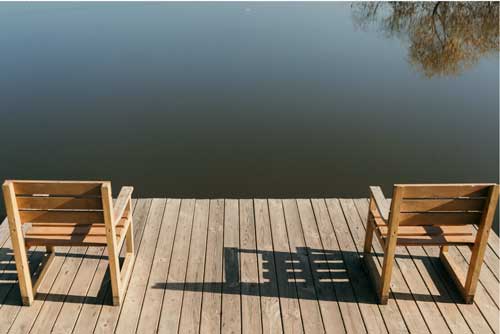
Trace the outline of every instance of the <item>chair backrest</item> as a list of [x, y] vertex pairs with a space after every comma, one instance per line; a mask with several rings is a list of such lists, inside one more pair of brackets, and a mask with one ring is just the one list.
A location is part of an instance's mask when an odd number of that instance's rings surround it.
[[498, 200], [499, 186], [496, 184], [396, 184], [394, 190], [389, 219], [392, 224], [392, 219], [397, 219], [400, 226], [453, 225], [478, 225], [487, 221], [491, 223]]
[[[84, 224], [97, 224], [104, 223], [104, 218], [103, 199], [107, 199], [103, 192], [103, 184], [110, 188], [110, 183], [106, 181], [41, 181], [7, 180], [4, 184], [4, 194], [6, 202], [6, 206], [10, 207], [16, 211], [14, 215], [19, 214], [20, 223], [61, 223]], [[9, 200], [13, 203], [7, 203]]]

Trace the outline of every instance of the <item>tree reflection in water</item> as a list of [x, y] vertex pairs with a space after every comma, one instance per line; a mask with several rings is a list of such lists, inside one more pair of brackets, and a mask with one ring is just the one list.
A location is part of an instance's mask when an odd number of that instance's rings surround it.
[[499, 2], [371, 2], [369, 3], [353, 3], [352, 8], [352, 14], [355, 24], [360, 27], [366, 27], [371, 24], [375, 24], [390, 37], [396, 37], [408, 40], [409, 46], [409, 62], [428, 77], [439, 75], [456, 75], [475, 64], [482, 56], [493, 55], [499, 51]]

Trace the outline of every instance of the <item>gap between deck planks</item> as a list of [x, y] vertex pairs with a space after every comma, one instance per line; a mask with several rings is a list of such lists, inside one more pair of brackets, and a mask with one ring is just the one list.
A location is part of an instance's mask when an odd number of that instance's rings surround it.
[[[40, 293], [32, 307], [21, 307], [6, 223], [0, 224], [0, 333], [36, 333], [52, 331], [58, 333], [116, 332], [214, 333], [304, 333], [465, 332], [500, 332], [498, 320], [498, 235], [491, 233], [475, 302], [471, 305], [462, 304], [456, 290], [437, 259], [435, 248], [399, 247], [389, 305], [378, 305], [370, 282], [359, 261], [366, 224], [367, 199], [242, 199], [139, 199], [134, 201], [134, 227], [137, 258], [124, 301], [119, 308], [110, 305], [106, 252], [104, 248], [85, 247], [57, 248], [58, 256], [40, 288]], [[468, 261], [469, 250], [463, 247], [450, 247], [450, 253], [464, 269]], [[33, 248], [29, 259], [35, 266], [41, 259], [41, 248]], [[380, 246], [375, 242], [373, 251], [380, 252]]]

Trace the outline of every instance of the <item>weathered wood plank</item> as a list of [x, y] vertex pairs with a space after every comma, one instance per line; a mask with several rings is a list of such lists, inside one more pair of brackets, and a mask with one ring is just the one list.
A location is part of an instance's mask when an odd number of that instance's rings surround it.
[[[104, 302], [100, 311], [94, 331], [97, 332], [106, 332], [115, 329], [123, 303], [120, 306], [116, 307], [112, 305], [111, 287], [109, 286]], [[140, 244], [136, 244], [136, 255], [138, 259], [144, 251], [141, 251], [143, 244], [148, 247], [147, 245], [151, 245], [151, 241], [157, 233], [154, 233], [155, 226], [155, 222], [150, 218], [155, 210], [153, 210], [153, 201], [151, 201], [151, 205], [148, 209], [146, 220], [144, 224], [144, 229], [139, 238], [137, 238]], [[122, 253], [125, 251], [122, 248]]]
[[[474, 300], [474, 302], [480, 310], [483, 315], [490, 325], [493, 331], [498, 332], [500, 329], [500, 320], [498, 316], [500, 311], [498, 307], [490, 295], [484, 287], [482, 281], [480, 281], [480, 284], [478, 284]], [[468, 267], [468, 264], [460, 253], [456, 247], [450, 247], [448, 253], [449, 257], [451, 258], [461, 271], [465, 273]], [[434, 256], [438, 256], [438, 250], [434, 248], [430, 247], [428, 248], [424, 248], [428, 255]], [[449, 277], [449, 273], [447, 276]]]
[[276, 271], [282, 316], [283, 329], [285, 333], [302, 333], [304, 332], [300, 307], [298, 299], [295, 280], [293, 272], [288, 274], [288, 270], [293, 270], [293, 260], [290, 251], [282, 202], [281, 200], [273, 199], [268, 200], [270, 219], [271, 231], [273, 242]]
[[240, 268], [241, 290], [241, 307], [242, 315], [241, 319], [242, 333], [253, 333], [257, 334], [262, 332], [262, 323], [260, 303], [259, 278], [257, 257], [256, 253], [255, 226], [255, 222], [253, 205], [253, 201], [249, 199], [239, 200], [240, 226]]
[[303, 319], [304, 327], [306, 333], [324, 333], [325, 331], [321, 312], [318, 301], [318, 297], [316, 293], [304, 241], [301, 228], [301, 224], [296, 201], [289, 199], [283, 200], [286, 226], [288, 233], [290, 248], [294, 262], [293, 266], [300, 307]]
[[498, 259], [500, 256], [500, 241], [499, 236], [494, 232], [489, 233], [488, 242], [489, 247], [491, 250], [497, 257]]
[[[108, 260], [99, 262], [98, 268], [92, 282], [83, 306], [81, 310], [74, 328], [73, 332], [77, 334], [84, 333], [93, 333], [96, 324], [103, 307], [103, 303], [110, 303], [111, 296], [108, 266]], [[151, 199], [138, 199], [133, 213], [134, 241], [136, 248], [136, 252], [140, 247], [152, 201]], [[107, 257], [107, 248], [103, 253], [103, 257]], [[121, 254], [123, 256], [123, 249]]]
[[239, 201], [235, 199], [225, 199], [224, 218], [224, 247], [222, 301], [222, 322], [221, 333], [241, 333], [241, 301], [240, 278], [239, 253], [240, 246], [239, 217]]
[[221, 328], [221, 308], [222, 302], [221, 298], [222, 289], [215, 284], [215, 288], [209, 288], [214, 283], [218, 283], [222, 282], [222, 277], [223, 271], [222, 266], [224, 237], [223, 239], [224, 217], [224, 199], [210, 200], [209, 227], [207, 238], [206, 257], [204, 280], [204, 285], [202, 299], [202, 311], [200, 329], [200, 333], [219, 333]]
[[473, 304], [467, 304], [463, 303], [463, 298], [458, 291], [448, 273], [437, 256], [431, 256], [425, 251], [430, 249], [425, 247], [420, 249], [423, 255], [427, 256], [432, 266], [429, 270], [435, 271], [438, 278], [435, 282], [442, 283], [466, 320], [473, 333], [491, 333], [493, 332], [488, 323], [475, 303]]
[[263, 199], [254, 199], [256, 234], [256, 238], [258, 254], [258, 264], [261, 300], [262, 314], [262, 325], [264, 333], [283, 333], [282, 319], [280, 308], [280, 301], [277, 280], [273, 246], [268, 206], [267, 200]]
[[[11, 254], [7, 259], [4, 267], [0, 276], [0, 333], [6, 333], [10, 327], [21, 309], [21, 297], [17, 277], [14, 271], [8, 268], [15, 268], [15, 264], [13, 256]], [[41, 247], [37, 247], [28, 253], [31, 276], [35, 272], [42, 260], [45, 249]], [[8, 240], [4, 245], [7, 249], [11, 249], [11, 242], [9, 238]], [[9, 279], [10, 275], [15, 275], [15, 278]]]
[[[146, 224], [146, 229], [144, 233], [142, 246], [137, 252], [137, 256], [126, 294], [127, 298], [123, 301], [118, 321], [116, 325], [116, 332], [121, 333], [133, 333], [135, 332], [146, 290], [156, 247], [163, 217], [166, 205], [166, 199], [153, 199]], [[114, 322], [108, 322], [111, 326], [100, 327], [98, 322], [97, 332], [109, 328], [115, 328]]]
[[345, 212], [339, 200], [327, 199], [327, 205], [336, 235], [352, 282], [364, 321], [366, 328], [371, 332], [376, 332], [383, 333], [387, 331], [381, 312], [377, 304], [378, 302], [370, 283], [369, 277], [364, 272], [359, 259], [359, 251], [361, 253], [364, 234], [363, 227], [350, 221], [351, 215]]
[[0, 328], [0, 332], [4, 333], [8, 331], [11, 333], [28, 333], [30, 330], [38, 314], [44, 303], [46, 298], [51, 291], [52, 286], [59, 274], [61, 268], [65, 262], [67, 253], [74, 254], [74, 250], [66, 247], [58, 248], [58, 253], [51, 265], [38, 290], [38, 297], [36, 297], [33, 303], [30, 307], [24, 307], [16, 305], [5, 305], [2, 309], [0, 320], [1, 325], [3, 322], [3, 317], [13, 313], [18, 313], [14, 321], [10, 323], [11, 325], [9, 329]]
[[91, 286], [92, 280], [99, 266], [105, 247], [89, 247], [81, 265], [80, 268], [75, 276], [74, 282], [69, 292], [69, 294], [65, 299], [64, 303], [54, 323], [52, 330], [53, 333], [67, 333], [72, 332], [77, 320], [79, 314], [84, 304], [88, 292]]
[[198, 333], [200, 324], [202, 295], [201, 292], [205, 266], [205, 256], [207, 235], [207, 231], [209, 215], [209, 200], [196, 200], [190, 247], [185, 281], [187, 286], [185, 289], [182, 304], [182, 310], [178, 333]]
[[[192, 228], [194, 216], [195, 203], [195, 199], [183, 199], [181, 203], [176, 234], [167, 279], [167, 286], [170, 284], [178, 284], [182, 286], [185, 282]], [[167, 289], [165, 291], [158, 327], [158, 332], [162, 333], [164, 332], [178, 330], [182, 304], [183, 293], [183, 289]]]
[[157, 329], [165, 291], [166, 287], [164, 285], [167, 280], [168, 272], [171, 260], [172, 251], [175, 237], [181, 201], [180, 199], [167, 199], [166, 207], [162, 222], [152, 266], [147, 289], [145, 295], [143, 304], [137, 329], [137, 333], [154, 333]]
[[[339, 304], [344, 323], [345, 328], [348, 333], [361, 333], [366, 332], [363, 320], [353, 289], [347, 268], [334, 231], [332, 225], [324, 199], [313, 199], [312, 204], [317, 224], [320, 240], [329, 263], [329, 268], [331, 272], [332, 281]], [[402, 326], [398, 327], [397, 331], [401, 333], [406, 329], [402, 320]], [[336, 274], [337, 272], [344, 273], [347, 277], [347, 282], [341, 276]], [[398, 316], [392, 318], [398, 319]]]
[[87, 247], [73, 247], [71, 253], [69, 253], [58, 276], [47, 297], [46, 301], [43, 305], [31, 329], [31, 332], [36, 333], [45, 333], [50, 332], [66, 297], [72, 285], [80, 266], [87, 251]]
[[325, 253], [319, 236], [313, 211], [310, 200], [302, 199], [298, 199], [297, 204], [302, 227], [302, 231], [298, 230], [297, 232], [303, 232], [302, 239], [298, 238], [306, 252], [310, 267], [315, 289], [319, 304], [326, 333], [341, 333], [345, 331], [341, 313], [337, 299], [336, 292], [333, 287], [335, 283], [331, 276], [338, 276], [338, 281], [348, 280], [347, 272], [338, 272], [336, 268], [331, 268], [329, 261], [329, 254]]
[[[89, 303], [92, 299], [87, 299], [92, 283], [101, 262], [103, 262], [103, 254], [106, 247], [90, 247], [87, 251], [86, 256], [83, 260], [78, 272], [75, 277], [75, 280], [58, 315], [52, 330], [53, 333], [67, 333], [72, 332], [86, 299]], [[134, 198], [132, 201], [132, 212], [134, 212], [137, 202]]]

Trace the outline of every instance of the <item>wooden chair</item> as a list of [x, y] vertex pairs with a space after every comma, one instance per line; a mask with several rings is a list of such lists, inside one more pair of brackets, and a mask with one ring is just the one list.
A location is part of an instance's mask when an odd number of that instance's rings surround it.
[[[31, 305], [38, 287], [55, 255], [54, 247], [59, 246], [107, 246], [113, 301], [113, 305], [119, 305], [122, 301], [134, 261], [134, 251], [131, 201], [132, 187], [123, 187], [113, 206], [110, 182], [96, 181], [28, 181], [6, 180], [3, 185], [3, 192], [8, 218], [9, 227], [17, 270], [23, 305]], [[47, 253], [43, 260], [38, 273], [38, 278], [33, 286], [26, 251], [33, 246], [45, 246]], [[125, 260], [120, 270], [119, 254], [124, 241], [126, 246]]]
[[[484, 255], [498, 200], [499, 188], [498, 184], [428, 184], [416, 185], [400, 184], [394, 186], [392, 202], [385, 199], [380, 187], [370, 187], [371, 193], [363, 258], [369, 273], [375, 285], [381, 304], [386, 304], [388, 300], [392, 269], [394, 260], [396, 246], [440, 246], [440, 258], [455, 282], [466, 303], [472, 303], [474, 296]], [[469, 268], [465, 276], [452, 261], [447, 252], [449, 245], [468, 245], [472, 251]], [[384, 257], [381, 273], [378, 271], [371, 253], [373, 234], [375, 234], [380, 242], [384, 251]], [[476, 230], [473, 225], [478, 226]]]

